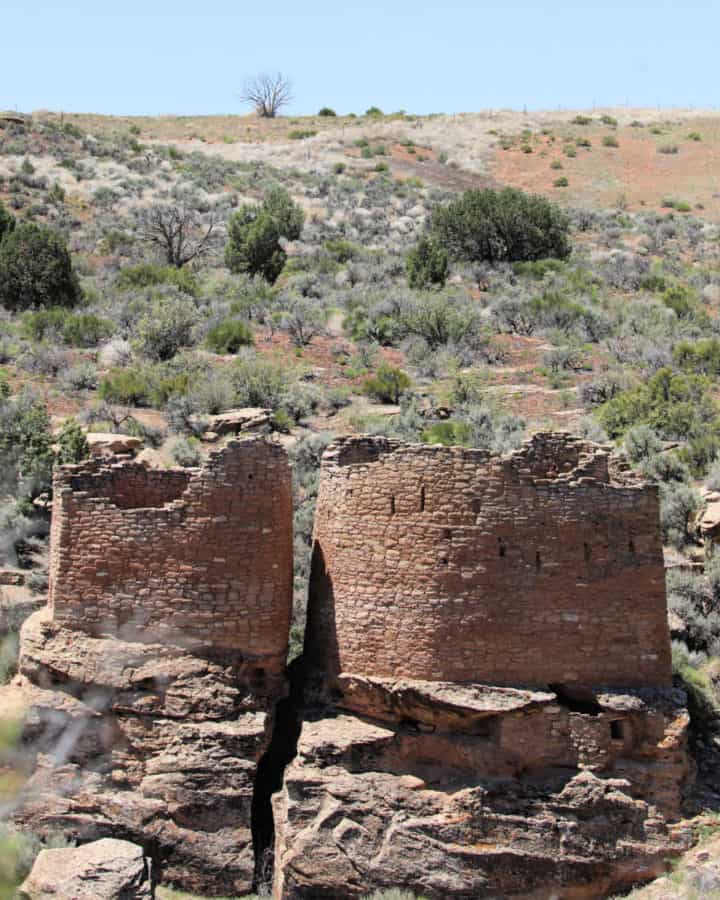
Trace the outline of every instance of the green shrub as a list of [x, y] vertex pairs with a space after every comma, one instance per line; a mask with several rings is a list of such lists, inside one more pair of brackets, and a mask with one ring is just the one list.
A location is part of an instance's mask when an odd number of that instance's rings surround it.
[[431, 352], [450, 345], [458, 346], [472, 342], [478, 336], [480, 329], [479, 319], [476, 306], [462, 297], [440, 293], [431, 293], [417, 296], [413, 303], [402, 315], [399, 325], [405, 334], [413, 335], [424, 340]]
[[56, 441], [58, 447], [56, 459], [59, 464], [76, 463], [82, 462], [90, 456], [90, 448], [85, 433], [75, 418], [69, 418], [63, 424]]
[[451, 258], [489, 262], [529, 260], [551, 257], [566, 258], [571, 250], [568, 240], [569, 220], [557, 205], [542, 196], [527, 194], [512, 187], [498, 191], [490, 189], [466, 191], [460, 198], [434, 211], [431, 224], [431, 234], [439, 244], [445, 248]]
[[586, 126], [590, 125], [592, 122], [592, 118], [586, 115], [578, 114], [572, 120], [572, 124]]
[[338, 262], [342, 264], [346, 263], [355, 259], [360, 255], [360, 248], [356, 245], [349, 241], [341, 239], [330, 239], [324, 242], [324, 249]]
[[335, 117], [337, 114], [335, 110], [329, 107], [325, 106], [320, 109], [317, 116], [324, 117]]
[[22, 334], [32, 341], [39, 342], [50, 336], [61, 336], [70, 311], [65, 308], [55, 307], [26, 313], [22, 321]]
[[[17, 673], [18, 660], [19, 654], [19, 634], [15, 631], [11, 631], [0, 639], [0, 685], [8, 684]], [[12, 892], [7, 894], [2, 893], [3, 885], [3, 861], [0, 857], [0, 896], [12, 897], [16, 895]], [[0, 843], [0, 851], [2, 846]]]
[[165, 370], [161, 369], [148, 372], [149, 396], [150, 405], [156, 408], [164, 408], [171, 399], [185, 396], [189, 393], [191, 384], [191, 374], [186, 368], [182, 371]]
[[211, 351], [220, 354], [235, 354], [242, 347], [253, 346], [253, 335], [247, 324], [241, 320], [235, 319], [227, 319], [210, 329], [206, 338], [206, 344]]
[[604, 125], [612, 127], [617, 127], [618, 124], [618, 120], [612, 116], [604, 113], [601, 117], [601, 121]]
[[563, 165], [561, 161], [559, 160], [553, 160], [551, 163], [550, 168], [554, 170], [561, 170], [563, 169]]
[[553, 183], [555, 187], [569, 187], [569, 181], [566, 176], [562, 176], [556, 179], [555, 179]]
[[517, 262], [513, 264], [513, 272], [517, 275], [530, 278], [536, 281], [541, 281], [550, 273], [560, 273], [566, 270], [566, 265], [562, 260], [548, 258], [524, 262]]
[[706, 378], [665, 368], [660, 370], [648, 380], [623, 391], [599, 407], [598, 414], [601, 423], [611, 438], [621, 437], [630, 427], [646, 423], [663, 439], [678, 439], [688, 441], [689, 445], [720, 433], [719, 407], [709, 394], [709, 385]]
[[693, 729], [701, 734], [711, 729], [720, 712], [720, 708], [711, 677], [705, 666], [700, 660], [694, 659], [683, 644], [674, 641], [672, 651], [673, 674], [681, 681], [687, 694], [689, 711]]
[[173, 440], [170, 450], [174, 462], [181, 467], [195, 467], [200, 465], [202, 458], [199, 448], [199, 444], [196, 438], [179, 436]]
[[653, 429], [646, 425], [642, 424], [634, 427], [629, 430], [625, 436], [624, 447], [626, 453], [631, 462], [638, 464], [659, 453], [662, 448], [662, 442]]
[[720, 452], [720, 416], [717, 404], [709, 392], [709, 383], [706, 377], [675, 372], [667, 368], [659, 371], [648, 381], [622, 391], [599, 408], [597, 415], [610, 437], [619, 437], [633, 425], [648, 424], [664, 439], [679, 440], [684, 442], [678, 453], [678, 459], [689, 467], [695, 476], [702, 474]]
[[149, 308], [136, 324], [136, 346], [141, 353], [153, 360], [163, 361], [171, 359], [180, 349], [191, 345], [192, 330], [199, 318], [197, 309], [192, 299], [172, 288], [165, 288], [150, 298]]
[[289, 194], [283, 188], [277, 187], [268, 192], [261, 206], [244, 206], [233, 215], [228, 224], [228, 240], [225, 250], [226, 265], [234, 272], [246, 272], [252, 275], [258, 274], [273, 284], [285, 265], [286, 255], [280, 244], [280, 239], [297, 240], [302, 232], [304, 217], [302, 209], [293, 202]]
[[568, 144], [563, 148], [563, 152], [568, 158], [573, 158], [577, 156], [577, 151], [574, 145]]
[[280, 407], [283, 396], [295, 375], [284, 361], [259, 355], [251, 351], [244, 351], [239, 357], [231, 373], [231, 378], [236, 394], [238, 406], [249, 406], [266, 407], [274, 410]]
[[693, 142], [698, 142], [702, 141], [702, 137], [700, 133], [699, 133], [695, 131], [688, 134], [688, 140], [695, 141]]
[[67, 344], [77, 347], [94, 347], [114, 334], [114, 323], [89, 313], [68, 315], [62, 331], [63, 338]]
[[288, 132], [288, 138], [294, 140], [302, 140], [317, 135], [317, 131], [312, 129], [296, 129]]
[[35, 496], [50, 488], [52, 467], [54, 459], [49, 417], [45, 403], [26, 391], [15, 397], [0, 400], [0, 496], [12, 496], [18, 493], [23, 496]]
[[0, 200], [0, 243], [5, 236], [15, 229], [16, 222], [15, 217], [8, 211]]
[[617, 137], [614, 135], [605, 135], [602, 140], [603, 146], [610, 148], [615, 148], [619, 147], [619, 143]]
[[408, 254], [406, 264], [408, 283], [412, 289], [422, 289], [432, 286], [443, 286], [448, 276], [449, 264], [447, 251], [429, 236], [423, 236]]
[[128, 368], [111, 370], [101, 381], [98, 388], [98, 395], [101, 400], [108, 403], [135, 406], [149, 406], [152, 387], [146, 372], [136, 367]]
[[137, 265], [124, 267], [120, 272], [115, 283], [118, 288], [123, 291], [138, 290], [161, 285], [169, 285], [177, 288], [184, 293], [195, 297], [199, 292], [197, 281], [191, 271], [186, 267], [164, 266], [152, 263], [142, 263]]
[[384, 114], [380, 108], [376, 106], [371, 106], [365, 111], [365, 116], [372, 117], [382, 117]]
[[429, 428], [422, 432], [421, 438], [424, 443], [435, 444], [441, 444], [445, 446], [469, 446], [472, 438], [472, 431], [471, 427], [468, 423], [448, 419], [434, 424]]
[[661, 293], [660, 298], [665, 305], [674, 311], [679, 320], [695, 319], [704, 322], [705, 314], [698, 300], [696, 292], [686, 284], [677, 284], [669, 287]]
[[699, 492], [687, 484], [676, 482], [668, 482], [660, 485], [660, 524], [664, 543], [669, 544], [680, 549], [689, 541], [690, 537], [689, 529], [691, 521], [701, 506], [702, 502]]
[[7, 233], [0, 244], [0, 304], [11, 311], [50, 306], [75, 306], [80, 299], [81, 290], [64, 240], [60, 234], [46, 226], [23, 222]]
[[89, 313], [76, 314], [63, 307], [52, 307], [25, 314], [23, 319], [22, 328], [25, 335], [33, 341], [39, 342], [53, 335], [57, 335], [68, 345], [78, 347], [94, 347], [114, 333], [114, 323]]
[[705, 375], [720, 375], [720, 341], [716, 338], [708, 338], [694, 342], [683, 340], [676, 345], [673, 351], [673, 359], [676, 365], [688, 372]]
[[674, 155], [678, 153], [679, 149], [677, 145], [673, 144], [665, 144], [658, 147], [658, 152], [662, 154], [669, 155]]
[[402, 394], [410, 388], [411, 381], [408, 375], [398, 368], [387, 364], [382, 364], [373, 376], [364, 381], [363, 390], [367, 395], [383, 403], [397, 404]]

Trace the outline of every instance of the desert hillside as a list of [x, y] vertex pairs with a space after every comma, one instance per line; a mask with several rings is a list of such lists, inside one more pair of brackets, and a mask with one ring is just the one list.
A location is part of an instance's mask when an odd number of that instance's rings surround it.
[[[523, 877], [544, 898], [552, 879], [563, 878], [570, 897], [606, 897], [659, 875], [668, 859], [718, 827], [720, 723], [720, 364], [720, 112], [621, 108], [534, 112], [503, 110], [423, 117], [370, 109], [366, 115], [129, 117], [54, 112], [0, 113], [0, 670], [8, 709], [45, 709], [70, 722], [92, 718], [87, 745], [63, 760], [63, 790], [81, 781], [94, 823], [50, 793], [43, 761], [33, 776], [50, 813], [17, 814], [33, 845], [113, 836], [139, 841], [169, 874], [161, 888], [247, 896], [274, 883], [275, 897], [364, 896], [396, 884], [418, 896], [517, 896]], [[505, 619], [483, 670], [461, 633], [497, 627], [430, 609], [437, 595], [457, 603], [473, 577], [508, 599]], [[568, 640], [548, 638], [515, 596], [548, 597], [559, 621], [576, 623], [566, 592], [594, 584], [570, 665]], [[330, 594], [333, 641], [320, 673], [308, 674], [308, 590]], [[102, 585], [132, 570], [139, 583], [117, 593], [130, 667], [103, 663], [119, 650], [103, 628], [116, 603]], [[373, 599], [399, 555], [404, 563], [393, 597], [413, 582], [417, 607], [387, 620]], [[234, 597], [253, 567], [233, 569], [233, 547], [252, 548], [266, 571], [286, 560], [288, 578]], [[112, 694], [121, 756], [102, 758], [103, 733], [86, 698], [99, 685]], [[241, 520], [222, 489], [206, 487], [226, 467], [225, 485], [255, 480], [242, 496], [253, 514]], [[167, 506], [179, 520], [212, 522], [212, 554], [198, 534], [157, 518]], [[83, 516], [74, 558], [49, 554], [75, 516]], [[474, 537], [479, 575], [462, 552], [487, 511], [476, 472], [490, 485], [488, 526]], [[593, 695], [563, 693], [589, 656]], [[154, 609], [138, 624], [135, 606], [149, 572]], [[115, 816], [117, 789], [135, 798], [117, 819], [118, 836], [97, 825]], [[209, 614], [201, 604], [221, 590], [202, 573], [227, 566], [220, 599]], [[502, 672], [489, 696], [468, 696], [458, 684], [491, 681]], [[203, 635], [216, 657], [169, 629], [177, 612], [180, 631]], [[425, 854], [442, 877], [418, 879], [412, 865]], [[524, 567], [517, 591], [504, 582], [505, 559]], [[424, 538], [417, 517], [427, 506], [439, 530]], [[362, 630], [398, 652], [367, 651]], [[464, 498], [472, 493], [476, 520], [461, 521]], [[545, 490], [562, 496], [544, 519]], [[330, 815], [339, 795], [352, 816]], [[301, 725], [302, 693], [315, 712]], [[392, 853], [381, 835], [403, 833]], [[575, 838], [569, 820], [593, 823]], [[493, 774], [481, 790], [474, 780], [479, 769]], [[153, 549], [144, 565], [136, 534]], [[169, 584], [186, 593], [179, 613]], [[173, 555], [177, 546], [194, 548], [192, 560]], [[43, 611], [50, 576], [53, 618]], [[74, 659], [75, 631], [88, 666]], [[159, 659], [167, 685], [154, 690]], [[192, 775], [178, 788], [172, 767]], [[512, 780], [513, 802], [496, 785]], [[238, 780], [224, 782], [226, 757]], [[388, 680], [389, 668], [416, 686]], [[345, 468], [357, 481], [342, 493]], [[37, 753], [50, 757], [55, 735]], [[405, 831], [412, 811], [422, 826]], [[328, 557], [317, 561], [320, 534]]]

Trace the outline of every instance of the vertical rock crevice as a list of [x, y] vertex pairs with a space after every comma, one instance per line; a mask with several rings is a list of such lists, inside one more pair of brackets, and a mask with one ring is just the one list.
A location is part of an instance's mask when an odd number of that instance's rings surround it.
[[304, 682], [304, 666], [302, 656], [295, 659], [288, 667], [289, 694], [275, 705], [270, 744], [260, 760], [256, 771], [251, 810], [251, 827], [255, 865], [253, 889], [256, 893], [267, 891], [273, 880], [275, 826], [271, 799], [273, 794], [282, 788], [285, 770], [296, 756], [298, 740], [301, 732]]

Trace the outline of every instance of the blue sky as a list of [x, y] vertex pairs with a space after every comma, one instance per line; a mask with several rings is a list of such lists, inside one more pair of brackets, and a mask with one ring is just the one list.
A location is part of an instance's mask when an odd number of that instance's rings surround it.
[[242, 112], [237, 97], [247, 74], [280, 70], [293, 78], [295, 99], [288, 112], [305, 115], [326, 104], [342, 112], [361, 112], [371, 105], [417, 113], [471, 111], [490, 107], [571, 108], [596, 105], [711, 106], [720, 103], [720, 55], [716, 49], [720, 23], [720, 0], [606, 0], [602, 3], [577, 0], [483, 2], [435, 4], [397, 0], [354, 2], [262, 2], [127, 0], [113, 4], [84, 0], [71, 3], [1, 0], [3, 77], [0, 83], [0, 107], [125, 114], [189, 114]]

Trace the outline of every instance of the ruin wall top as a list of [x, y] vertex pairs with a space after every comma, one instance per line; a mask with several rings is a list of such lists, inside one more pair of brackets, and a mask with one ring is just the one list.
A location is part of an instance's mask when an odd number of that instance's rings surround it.
[[316, 516], [306, 654], [328, 672], [429, 680], [543, 685], [564, 683], [665, 687], [672, 681], [657, 487], [638, 480], [604, 448], [563, 434], [539, 434], [515, 453], [504, 457], [479, 450], [408, 444], [377, 437], [344, 438], [329, 447], [323, 459]]
[[49, 604], [55, 622], [94, 634], [115, 634], [129, 640], [158, 641], [242, 656], [256, 661], [259, 669], [280, 671], [285, 661], [292, 601], [292, 512], [291, 479], [287, 456], [282, 448], [256, 439], [235, 441], [210, 455], [203, 468], [156, 470], [137, 462], [122, 460], [94, 460], [56, 470], [51, 541]]

